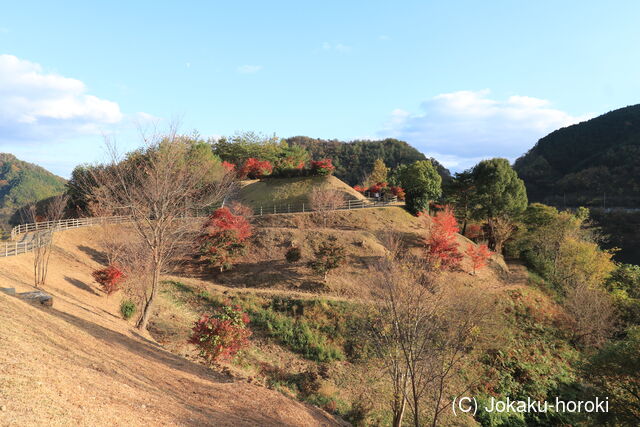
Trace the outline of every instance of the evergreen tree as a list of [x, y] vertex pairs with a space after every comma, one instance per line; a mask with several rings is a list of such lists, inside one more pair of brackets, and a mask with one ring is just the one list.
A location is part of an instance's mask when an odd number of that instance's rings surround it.
[[510, 223], [527, 208], [528, 201], [525, 187], [523, 182], [512, 168], [507, 159], [501, 158], [495, 158], [488, 160], [484, 160], [474, 167], [471, 173], [475, 185], [477, 205], [474, 210], [477, 219], [487, 219], [492, 236], [492, 245], [494, 250], [500, 254], [504, 242], [511, 232], [500, 228]]
[[415, 214], [427, 210], [429, 205], [429, 201], [433, 200], [441, 195], [441, 189], [442, 179], [433, 165], [428, 159], [421, 161], [417, 161], [402, 170], [400, 178], [401, 184], [406, 193], [405, 197], [407, 208], [411, 214]]

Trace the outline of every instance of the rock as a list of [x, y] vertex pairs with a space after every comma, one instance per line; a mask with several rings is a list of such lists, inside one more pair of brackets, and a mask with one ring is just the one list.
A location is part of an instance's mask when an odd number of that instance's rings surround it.
[[15, 288], [0, 288], [0, 292], [2, 292], [9, 295], [13, 296], [17, 295], [16, 294]]
[[0, 411], [6, 411], [7, 409], [5, 405], [1, 405], [3, 406], [0, 406]]
[[35, 291], [33, 292], [29, 292], [21, 293], [17, 294], [17, 297], [26, 301], [33, 303], [38, 303], [44, 306], [48, 307], [52, 307], [53, 303], [53, 297], [45, 292], [39, 291]]

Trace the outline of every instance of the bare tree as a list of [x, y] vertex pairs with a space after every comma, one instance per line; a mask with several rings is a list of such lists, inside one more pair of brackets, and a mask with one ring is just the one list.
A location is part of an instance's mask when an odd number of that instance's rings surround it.
[[435, 285], [434, 277], [419, 260], [403, 253], [393, 244], [389, 256], [380, 260], [373, 270], [373, 283], [377, 299], [372, 327], [375, 347], [384, 364], [392, 385], [393, 395], [390, 399], [394, 425], [400, 427], [407, 403], [412, 415], [414, 426], [424, 425], [425, 412], [429, 414], [432, 425], [436, 425], [446, 407], [450, 404], [449, 396], [453, 395], [454, 375], [464, 364], [471, 360], [470, 353], [479, 340], [478, 328], [487, 318], [489, 307], [476, 295], [470, 295], [468, 290], [456, 293], [450, 290], [444, 290]]
[[610, 297], [605, 290], [595, 287], [584, 285], [580, 285], [568, 290], [564, 305], [570, 317], [569, 322], [569, 327], [573, 334], [573, 341], [584, 346], [591, 347], [598, 347], [605, 343], [612, 333], [614, 329], [616, 321], [616, 316], [615, 309]]
[[212, 155], [210, 147], [178, 134], [173, 126], [167, 133], [155, 133], [149, 136], [143, 135], [144, 147], [121, 158], [112, 143], [107, 143], [110, 155], [109, 164], [94, 168], [91, 175], [96, 185], [84, 189], [92, 194], [89, 199], [94, 200], [101, 210], [116, 214], [129, 214], [134, 230], [146, 249], [146, 255], [150, 265], [150, 289], [144, 300], [142, 312], [137, 324], [138, 329], [146, 328], [152, 306], [157, 296], [161, 275], [179, 255], [180, 249], [187, 248], [185, 237], [200, 225], [192, 218], [187, 218], [194, 212], [200, 212], [222, 201], [233, 185], [233, 174], [224, 170]]
[[327, 221], [333, 213], [336, 210], [343, 206], [345, 200], [342, 192], [336, 190], [319, 187], [315, 187], [309, 195], [310, 208], [323, 220], [323, 227], [327, 227]]
[[41, 288], [45, 285], [47, 276], [50, 256], [52, 251], [53, 239], [53, 233], [55, 229], [55, 222], [63, 219], [68, 200], [67, 195], [59, 195], [51, 198], [46, 201], [43, 208], [44, 214], [43, 216], [38, 215], [38, 209], [36, 205], [32, 204], [22, 209], [20, 214], [24, 223], [36, 223], [42, 220], [54, 222], [54, 227], [41, 230], [37, 230], [31, 233], [26, 237], [33, 240], [34, 248], [33, 252], [34, 256], [34, 287]]

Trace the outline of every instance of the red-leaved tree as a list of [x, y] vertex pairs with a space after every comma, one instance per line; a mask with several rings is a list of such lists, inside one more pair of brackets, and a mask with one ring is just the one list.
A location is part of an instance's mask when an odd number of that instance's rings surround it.
[[222, 271], [230, 267], [233, 259], [244, 252], [246, 240], [252, 235], [252, 229], [250, 224], [245, 217], [238, 215], [234, 215], [228, 208], [224, 207], [218, 209], [208, 218], [203, 227], [202, 231], [197, 240], [200, 247], [200, 253], [209, 260], [212, 265], [219, 268]]
[[400, 199], [402, 202], [405, 198], [405, 193], [404, 189], [398, 186], [392, 186], [389, 188], [392, 194], [398, 198], [399, 201]]
[[365, 191], [367, 191], [367, 188], [364, 187], [359, 185], [355, 185], [354, 187], [353, 185], [353, 189], [358, 192], [362, 194], [364, 194]]
[[437, 268], [452, 270], [458, 267], [463, 257], [458, 248], [457, 238], [457, 234], [459, 230], [457, 221], [450, 207], [445, 206], [442, 211], [437, 212], [435, 216], [430, 217], [424, 213], [422, 217], [427, 221], [431, 220], [428, 225], [430, 233], [426, 240], [427, 252], [427, 258]]
[[94, 271], [92, 275], [97, 283], [101, 286], [103, 290], [107, 295], [111, 295], [120, 289], [120, 285], [125, 278], [125, 275], [121, 269], [113, 265], [108, 266], [108, 267]]
[[225, 161], [223, 161], [222, 164], [223, 168], [227, 171], [234, 171], [236, 167], [236, 165], [232, 163]]
[[313, 175], [317, 175], [324, 176], [331, 175], [336, 168], [332, 165], [332, 159], [323, 159], [321, 160], [311, 162], [311, 171]]
[[239, 351], [249, 345], [249, 338], [252, 333], [247, 327], [249, 320], [248, 315], [242, 311], [241, 307], [237, 305], [225, 305], [219, 309], [212, 315], [204, 314], [199, 320], [195, 322], [189, 342], [197, 346], [199, 350], [199, 355], [210, 363], [221, 360], [229, 360]]
[[273, 170], [273, 166], [270, 162], [266, 160], [262, 161], [258, 159], [254, 158], [248, 158], [244, 163], [238, 172], [238, 176], [242, 178], [246, 177], [252, 179], [256, 179], [271, 174]]
[[486, 244], [476, 245], [470, 244], [465, 252], [470, 258], [472, 263], [473, 271], [474, 276], [477, 270], [481, 269], [486, 266], [487, 261], [491, 255], [491, 252]]

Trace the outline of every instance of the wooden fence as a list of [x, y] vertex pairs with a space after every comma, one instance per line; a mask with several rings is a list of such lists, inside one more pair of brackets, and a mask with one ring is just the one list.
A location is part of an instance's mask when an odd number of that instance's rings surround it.
[[[130, 216], [122, 216], [75, 218], [53, 221], [47, 221], [17, 225], [11, 231], [11, 241], [0, 242], [0, 257], [13, 256], [29, 252], [50, 242], [52, 234], [56, 231], [72, 229], [86, 226], [121, 223], [130, 221]], [[253, 207], [254, 216], [277, 214], [314, 212], [308, 204], [284, 204]], [[348, 200], [330, 210], [346, 210], [381, 207], [397, 205], [397, 201], [393, 199], [385, 201], [370, 200]], [[191, 218], [203, 217], [205, 214], [197, 214]], [[22, 241], [18, 240], [19, 236], [23, 236]]]

